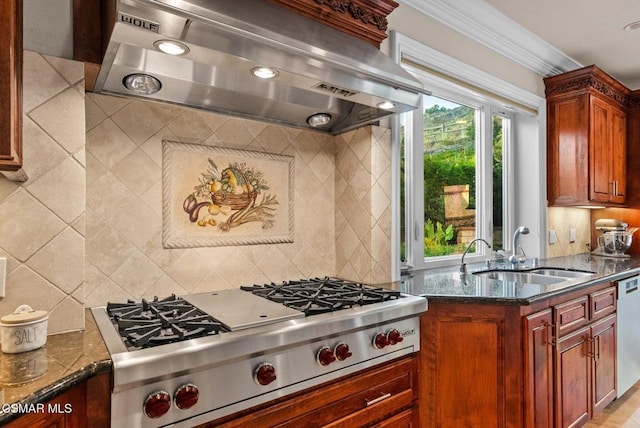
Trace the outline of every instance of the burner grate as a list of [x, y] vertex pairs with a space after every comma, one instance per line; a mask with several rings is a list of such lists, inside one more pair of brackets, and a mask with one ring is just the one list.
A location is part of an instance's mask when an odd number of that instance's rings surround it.
[[241, 289], [270, 300], [304, 312], [306, 316], [340, 310], [357, 306], [362, 306], [399, 298], [401, 292], [366, 285], [359, 283], [336, 278], [326, 277], [320, 278], [305, 279], [294, 281], [288, 281], [278, 284], [274, 283], [261, 285], [242, 286]]
[[193, 338], [216, 334], [229, 330], [214, 318], [201, 311], [181, 298], [172, 295], [164, 299], [155, 298], [151, 301], [144, 299], [138, 303], [131, 301], [124, 303], [107, 303], [107, 311], [126, 345], [130, 349], [146, 348]]

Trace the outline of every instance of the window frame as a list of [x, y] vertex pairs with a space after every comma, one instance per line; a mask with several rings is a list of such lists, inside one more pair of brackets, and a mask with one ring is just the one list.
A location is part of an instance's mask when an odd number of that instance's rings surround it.
[[[427, 86], [434, 96], [476, 109], [475, 151], [476, 155], [476, 237], [492, 242], [493, 226], [493, 200], [482, 195], [491, 195], [493, 191], [493, 179], [492, 174], [493, 162], [493, 139], [492, 124], [494, 115], [498, 115], [506, 119], [509, 124], [513, 116], [493, 100], [472, 93], [467, 89], [427, 74], [421, 70], [409, 69], [412, 73]], [[459, 263], [460, 254], [424, 258], [424, 185], [423, 162], [424, 156], [422, 139], [423, 133], [423, 106], [405, 115], [405, 170], [408, 174], [405, 178], [405, 226], [406, 260], [400, 264], [402, 270], [414, 270], [447, 266]], [[513, 142], [512, 127], [508, 125], [503, 130], [503, 197], [507, 203], [503, 205], [503, 230], [509, 230], [513, 222], [514, 198], [510, 195], [513, 172], [512, 146]], [[483, 245], [478, 245], [476, 252], [470, 253], [465, 257], [469, 262], [480, 261], [489, 257], [492, 251]], [[503, 233], [503, 249], [509, 251], [509, 241]]]
[[[397, 63], [404, 67], [414, 64], [446, 77], [450, 80], [464, 83], [485, 93], [491, 93], [504, 104], [515, 107], [514, 119], [511, 123], [512, 145], [513, 149], [509, 156], [518, 166], [518, 172], [507, 178], [509, 187], [508, 191], [516, 205], [511, 215], [516, 221], [528, 224], [534, 236], [543, 237], [546, 229], [546, 179], [544, 167], [546, 160], [546, 102], [545, 98], [499, 78], [409, 37], [396, 30], [390, 30], [389, 35], [389, 55]], [[392, 143], [391, 150], [392, 162], [391, 175], [393, 192], [391, 210], [392, 221], [391, 236], [391, 258], [392, 280], [401, 280], [400, 248], [401, 250], [400, 227], [400, 125], [399, 116], [390, 117]], [[544, 257], [546, 253], [546, 239], [539, 239], [538, 246], [531, 249], [532, 256]], [[521, 140], [526, 141], [527, 147], [535, 147], [535, 154], [528, 149], [518, 150], [517, 146]], [[516, 191], [519, 185], [527, 185], [526, 200]], [[513, 226], [504, 225], [505, 234], [510, 234]], [[538, 182], [531, 184], [531, 177], [537, 178]], [[523, 156], [535, 156], [524, 160]]]

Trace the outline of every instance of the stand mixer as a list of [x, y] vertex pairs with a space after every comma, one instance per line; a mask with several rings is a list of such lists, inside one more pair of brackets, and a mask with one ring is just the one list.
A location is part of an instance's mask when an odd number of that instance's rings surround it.
[[639, 228], [628, 228], [628, 224], [619, 219], [600, 219], [595, 222], [594, 227], [598, 233], [597, 240], [597, 247], [591, 254], [598, 256], [621, 258], [626, 258], [631, 257], [624, 252], [631, 246], [633, 233]]

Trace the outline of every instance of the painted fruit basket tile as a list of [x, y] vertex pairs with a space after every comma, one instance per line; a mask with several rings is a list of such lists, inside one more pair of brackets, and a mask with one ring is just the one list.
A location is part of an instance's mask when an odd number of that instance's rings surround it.
[[163, 245], [167, 248], [182, 248], [280, 243], [293, 242], [294, 158], [290, 156], [163, 140]]

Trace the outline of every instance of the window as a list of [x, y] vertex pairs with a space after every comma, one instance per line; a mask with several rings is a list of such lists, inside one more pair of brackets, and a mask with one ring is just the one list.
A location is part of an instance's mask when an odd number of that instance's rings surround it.
[[[467, 89], [450, 84], [437, 87], [430, 81], [429, 88], [434, 94], [424, 96], [422, 108], [400, 117], [400, 263], [407, 268], [423, 268], [459, 263], [460, 256], [474, 239], [481, 238], [492, 244], [492, 250], [509, 249], [503, 229], [508, 231], [512, 211], [508, 176], [511, 165], [511, 119], [509, 114], [496, 108], [498, 104], [485, 97], [472, 96]], [[492, 251], [477, 241], [468, 253], [469, 262], [487, 255]]]

